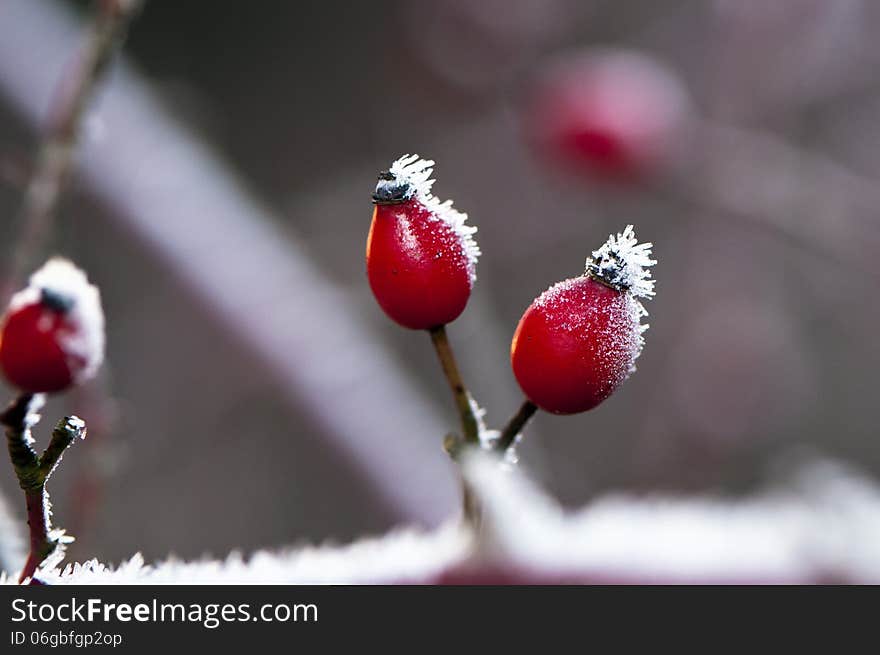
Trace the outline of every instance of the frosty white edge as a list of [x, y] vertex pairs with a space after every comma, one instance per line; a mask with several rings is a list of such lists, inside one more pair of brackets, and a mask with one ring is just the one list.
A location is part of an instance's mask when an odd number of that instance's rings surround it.
[[147, 566], [138, 554], [115, 569], [94, 561], [62, 567], [55, 561], [36, 573], [41, 580], [51, 584], [252, 584], [432, 582], [443, 574], [501, 570], [533, 580], [584, 580], [640, 582], [820, 582], [831, 576], [851, 582], [880, 582], [880, 489], [837, 464], [820, 461], [808, 462], [761, 494], [741, 501], [672, 497], [604, 497], [579, 512], [567, 513], [517, 470], [500, 466], [486, 454], [473, 454], [465, 463], [466, 474], [479, 495], [484, 509], [484, 528], [478, 538], [454, 521], [434, 531], [404, 530], [342, 546], [309, 547], [279, 552], [258, 552], [246, 560], [236, 553], [221, 561], [184, 562], [171, 560]]

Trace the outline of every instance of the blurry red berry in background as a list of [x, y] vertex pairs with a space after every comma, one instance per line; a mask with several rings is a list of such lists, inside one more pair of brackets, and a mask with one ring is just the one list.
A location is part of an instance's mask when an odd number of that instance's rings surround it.
[[104, 342], [103, 317], [98, 290], [88, 283], [84, 274], [64, 259], [52, 259], [32, 277], [29, 286], [15, 295], [3, 320], [0, 336], [0, 367], [7, 381], [24, 392], [33, 393], [48, 393], [61, 391], [92, 376], [103, 359]]
[[625, 51], [581, 51], [560, 58], [543, 69], [528, 87], [524, 119], [527, 139], [540, 157], [550, 162], [596, 177], [619, 179], [640, 178], [656, 172], [681, 153], [684, 125], [690, 109], [687, 93], [677, 76], [657, 61], [647, 56]]
[[413, 329], [430, 329], [453, 321], [462, 313], [468, 301], [475, 277], [475, 265], [479, 251], [473, 239], [475, 228], [465, 225], [465, 215], [453, 209], [450, 202], [440, 203], [430, 194], [432, 162], [420, 159], [416, 156], [406, 156], [394, 163], [390, 170], [381, 175], [374, 196], [375, 208], [367, 242], [366, 257], [368, 279], [376, 300], [387, 315], [402, 326]]
[[637, 244], [631, 225], [624, 232], [614, 236], [588, 259], [586, 274], [557, 283], [538, 297], [524, 313], [516, 329], [511, 346], [511, 363], [515, 377], [528, 399], [543, 410], [557, 414], [570, 414], [590, 410], [610, 396], [632, 371], [644, 343], [643, 334], [647, 326], [640, 323], [646, 313], [639, 299], [654, 296], [653, 283], [647, 268], [655, 263], [650, 257], [651, 244]]

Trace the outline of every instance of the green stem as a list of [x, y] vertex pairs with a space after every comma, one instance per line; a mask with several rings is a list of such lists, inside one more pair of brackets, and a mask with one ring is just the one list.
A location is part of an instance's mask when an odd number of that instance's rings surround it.
[[432, 341], [442, 368], [453, 395], [460, 418], [465, 442], [475, 444], [479, 444], [479, 435], [477, 419], [474, 413], [470, 396], [463, 382], [452, 350], [446, 333], [445, 326], [442, 325], [429, 330]]

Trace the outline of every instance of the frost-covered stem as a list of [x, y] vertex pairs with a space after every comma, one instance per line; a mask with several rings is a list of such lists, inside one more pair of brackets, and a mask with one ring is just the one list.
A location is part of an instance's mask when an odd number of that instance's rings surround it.
[[26, 490], [25, 495], [27, 514], [27, 519], [30, 535], [30, 549], [28, 557], [19, 578], [19, 583], [33, 576], [42, 561], [52, 553], [57, 545], [49, 536], [50, 522], [48, 498], [44, 485], [37, 489]]
[[538, 408], [534, 403], [527, 399], [522, 404], [517, 412], [509, 421], [494, 444], [494, 448], [502, 453], [508, 450], [514, 443], [526, 424], [536, 412]]
[[1, 300], [5, 303], [22, 278], [24, 271], [43, 244], [50, 230], [52, 217], [69, 171], [73, 153], [76, 148], [86, 110], [131, 19], [142, 4], [142, 0], [96, 0], [96, 17], [85, 40], [85, 44], [77, 69], [70, 79], [62, 79], [56, 92], [59, 101], [52, 109], [51, 120], [47, 133], [40, 147], [35, 170], [27, 186], [17, 222], [20, 231], [4, 277], [6, 281]]
[[471, 403], [470, 396], [463, 382], [452, 350], [446, 333], [445, 326], [442, 325], [429, 330], [433, 344], [441, 364], [444, 373], [453, 395], [460, 417], [465, 443], [479, 444], [478, 423]]
[[58, 464], [65, 450], [78, 438], [84, 438], [86, 431], [85, 423], [77, 417], [66, 417], [59, 422], [53, 431], [49, 445], [39, 457], [32, 447], [31, 428], [38, 418], [34, 412], [42, 401], [32, 394], [20, 394], [0, 416], [0, 422], [5, 426], [9, 453], [20, 487], [24, 490], [30, 538], [30, 552], [18, 582], [32, 577], [40, 563], [62, 544], [50, 534], [49, 498], [46, 489], [46, 482]]
[[34, 417], [33, 411], [39, 404], [39, 400], [35, 395], [23, 393], [12, 402], [0, 416], [0, 421], [6, 428], [9, 455], [19, 481], [20, 487], [24, 490], [35, 487], [40, 485], [39, 456], [31, 447], [30, 422]]

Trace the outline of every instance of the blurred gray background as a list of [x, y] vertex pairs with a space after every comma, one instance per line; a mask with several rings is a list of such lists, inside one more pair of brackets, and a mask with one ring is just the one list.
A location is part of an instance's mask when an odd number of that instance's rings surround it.
[[[809, 449], [838, 457], [874, 474], [880, 471], [875, 412], [880, 234], [880, 44], [880, 5], [864, 0], [665, 2], [562, 0], [433, 0], [353, 2], [199, 2], [148, 2], [124, 47], [129, 67], [112, 71], [85, 138], [113, 144], [114, 130], [140, 134], [148, 120], [177, 121], [235, 174], [239, 185], [267, 211], [246, 220], [272, 222], [295, 259], [313, 264], [320, 286], [304, 281], [329, 302], [316, 309], [295, 286], [274, 288], [265, 307], [219, 312], [180, 254], [145, 239], [118, 210], [93, 193], [94, 178], [77, 174], [60, 208], [52, 248], [74, 258], [102, 288], [108, 324], [108, 359], [103, 380], [46, 407], [46, 424], [74, 410], [92, 425], [90, 438], [70, 452], [49, 485], [58, 523], [78, 537], [70, 556], [118, 560], [140, 549], [149, 560], [172, 553], [187, 557], [303, 542], [346, 540], [411, 520], [433, 525], [455, 511], [455, 476], [440, 447], [444, 426], [454, 430], [457, 418], [426, 335], [397, 328], [375, 306], [363, 272], [375, 174], [401, 154], [413, 151], [437, 161], [435, 192], [468, 213], [483, 251], [471, 305], [449, 331], [467, 383], [497, 427], [522, 401], [508, 364], [510, 337], [525, 306], [551, 283], [581, 273], [586, 254], [630, 222], [640, 238], [655, 243], [657, 296], [648, 306], [651, 326], [637, 373], [598, 409], [573, 418], [538, 414], [521, 449], [521, 463], [568, 506], [609, 491], [746, 493], [784, 462]], [[692, 99], [685, 158], [675, 170], [646, 184], [608, 183], [551, 170], [531, 154], [523, 138], [519, 111], [526, 85], [549, 57], [598, 46], [630, 49], [656, 58], [680, 76]], [[14, 79], [0, 77], [0, 212], [1, 248], [11, 249], [15, 215], [36, 143], [34, 123], [9, 97]], [[342, 320], [370, 357], [306, 362], [288, 348], [267, 356], [250, 330], [282, 312], [281, 333]], [[133, 79], [158, 97], [163, 111], [102, 124], [102, 108]], [[306, 366], [355, 383], [336, 394], [289, 393], [287, 387]], [[216, 266], [273, 285], [272, 271], [261, 271], [245, 232], [237, 238], [243, 256], [225, 253]], [[355, 404], [353, 390], [387, 378], [407, 389], [407, 398]], [[320, 417], [354, 411], [366, 435], [336, 428]], [[0, 467], [0, 488], [18, 511], [21, 501], [10, 466]], [[156, 186], [155, 204], [135, 208], [144, 217], [180, 200]], [[46, 46], [35, 33], [22, 57], [38, 70]], [[123, 168], [147, 167], [108, 147], [99, 155]], [[86, 18], [88, 3], [37, 3], [53, 9], [70, 8]], [[367, 462], [344, 448], [354, 442], [375, 456]], [[161, 165], [187, 162], [177, 151]], [[405, 453], [395, 444], [419, 444]]]

